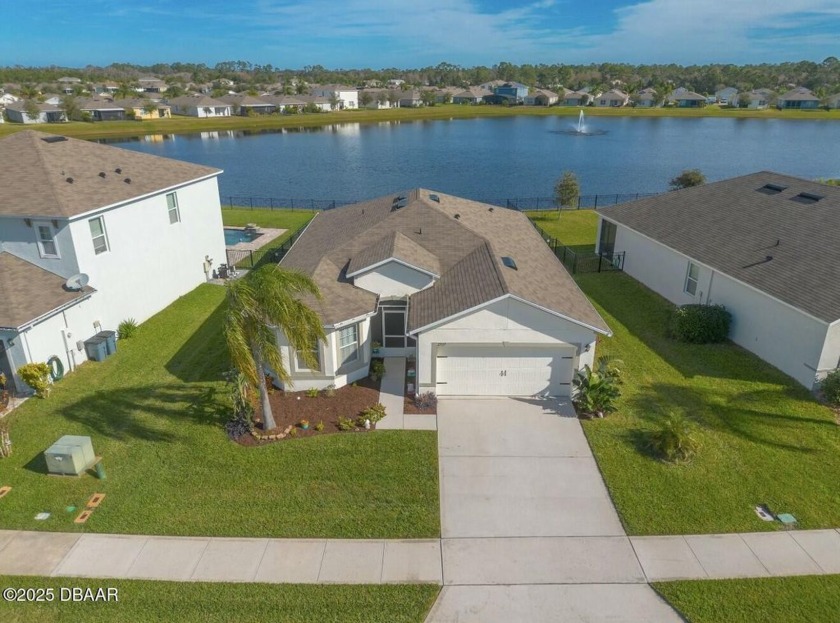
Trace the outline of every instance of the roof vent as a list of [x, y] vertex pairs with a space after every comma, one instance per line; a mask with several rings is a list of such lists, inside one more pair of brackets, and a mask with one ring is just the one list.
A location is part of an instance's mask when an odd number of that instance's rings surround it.
[[124, 181], [127, 184], [131, 184], [131, 178], [125, 178]]
[[66, 141], [68, 139], [64, 136], [50, 136], [42, 139], [44, 142], [49, 143], [54, 143]]
[[487, 211], [492, 212], [494, 211], [494, 207], [489, 207], [489, 210]]
[[454, 217], [456, 220], [460, 220], [461, 215], [458, 213], [457, 212], [454, 216]]
[[504, 256], [501, 258], [502, 262], [505, 266], [514, 270], [518, 270], [517, 266], [513, 258], [508, 256]]
[[71, 185], [74, 181], [75, 180], [71, 177], [67, 177], [66, 180], [67, 183], [71, 183]]
[[800, 203], [807, 204], [812, 204], [817, 202], [824, 198], [823, 196], [805, 192], [803, 192], [791, 198], [791, 200], [796, 201]]
[[404, 198], [392, 204], [392, 210], [398, 210], [403, 208], [407, 206], [407, 200]]
[[440, 203], [440, 197], [436, 194], [430, 194], [429, 196], [430, 200], [434, 201], [435, 202]]
[[116, 168], [114, 171], [115, 173], [120, 174], [122, 173], [122, 169], [120, 168]]
[[755, 190], [764, 194], [773, 195], [780, 193], [786, 189], [787, 189], [787, 186], [769, 183]]
[[100, 178], [104, 178], [106, 177], [106, 173], [103, 171], [98, 174]]
[[393, 198], [393, 203], [395, 204], [399, 202], [403, 201], [407, 198], [406, 197], [405, 195], [398, 195]]

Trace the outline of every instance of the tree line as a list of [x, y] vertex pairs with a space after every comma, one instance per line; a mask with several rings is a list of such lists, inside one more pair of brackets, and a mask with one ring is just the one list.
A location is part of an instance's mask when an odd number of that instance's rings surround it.
[[172, 86], [183, 86], [189, 83], [203, 84], [225, 79], [232, 80], [241, 91], [271, 84], [330, 83], [361, 85], [374, 81], [385, 83], [390, 80], [403, 80], [407, 86], [469, 86], [496, 80], [515, 81], [531, 86], [550, 88], [565, 87], [571, 89], [590, 87], [605, 90], [617, 85], [629, 92], [648, 87], [666, 91], [678, 86], [709, 95], [724, 86], [731, 86], [743, 91], [759, 88], [782, 90], [791, 85], [803, 86], [817, 92], [834, 93], [840, 91], [840, 60], [832, 56], [820, 62], [806, 61], [741, 65], [713, 64], [684, 66], [675, 64], [637, 65], [623, 63], [561, 64], [516, 64], [501, 62], [491, 66], [465, 67], [447, 62], [416, 69], [329, 69], [317, 64], [298, 69], [282, 69], [269, 64], [253, 64], [247, 61], [225, 61], [211, 66], [201, 63], [161, 63], [150, 65], [115, 63], [105, 67], [89, 66], [83, 68], [0, 66], [0, 83], [52, 83], [65, 76], [76, 77], [88, 83], [107, 81], [128, 82], [145, 75], [159, 76]]

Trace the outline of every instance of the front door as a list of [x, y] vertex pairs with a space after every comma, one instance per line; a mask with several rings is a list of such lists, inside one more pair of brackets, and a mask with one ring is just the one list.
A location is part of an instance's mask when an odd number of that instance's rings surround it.
[[11, 362], [10, 362], [4, 341], [0, 340], [0, 370], [6, 377], [6, 388], [13, 396], [15, 392], [14, 376], [12, 372]]
[[393, 309], [383, 308], [382, 318], [383, 326], [383, 346], [386, 348], [400, 348], [402, 349], [406, 347], [406, 312], [405, 308], [399, 309]]

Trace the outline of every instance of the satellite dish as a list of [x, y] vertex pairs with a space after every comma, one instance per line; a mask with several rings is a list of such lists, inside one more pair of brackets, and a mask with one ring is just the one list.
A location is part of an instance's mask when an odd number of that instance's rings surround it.
[[69, 290], [77, 291], [81, 290], [88, 284], [89, 280], [89, 276], [84, 273], [80, 273], [74, 275], [67, 279], [65, 283], [65, 287]]

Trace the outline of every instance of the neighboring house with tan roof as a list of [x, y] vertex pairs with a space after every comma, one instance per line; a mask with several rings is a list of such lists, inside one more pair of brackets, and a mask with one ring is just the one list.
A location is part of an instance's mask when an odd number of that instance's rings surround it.
[[623, 107], [627, 105], [630, 99], [628, 94], [618, 89], [612, 89], [602, 94], [594, 100], [594, 105], [597, 107]]
[[840, 261], [840, 188], [766, 171], [599, 209], [599, 253], [625, 252], [624, 271], [675, 304], [723, 304], [733, 316], [730, 338], [810, 389], [840, 362], [840, 282], [837, 278], [837, 266]]
[[95, 121], [121, 121], [126, 119], [126, 112], [125, 108], [115, 103], [113, 99], [109, 98], [90, 98], [79, 101], [78, 105], [81, 112], [90, 115], [90, 120]]
[[524, 99], [524, 104], [534, 106], [550, 106], [556, 104], [559, 100], [559, 95], [552, 91], [545, 89], [532, 89]]
[[583, 91], [571, 91], [566, 93], [563, 100], [563, 105], [570, 106], [586, 106], [592, 101], [593, 97], [589, 92]]
[[[21, 364], [45, 361], [55, 355], [69, 371], [88, 359], [81, 343], [101, 330], [115, 330], [121, 321], [132, 317], [140, 323], [208, 279], [213, 269], [205, 260], [224, 261], [225, 249], [217, 182], [220, 170], [91, 142], [26, 130], [0, 139], [0, 186], [4, 191], [0, 200], [0, 337], [0, 364], [14, 372]], [[77, 274], [87, 275], [88, 286], [79, 290], [65, 285], [68, 279]], [[19, 390], [24, 388], [19, 378], [12, 376]]]
[[422, 189], [418, 189], [332, 210], [317, 215], [281, 262], [281, 266], [302, 271], [316, 280], [324, 299], [310, 302], [320, 315], [327, 335], [327, 342], [314, 345], [319, 363], [318, 370], [308, 370], [280, 332], [277, 339], [296, 389], [343, 386], [367, 375], [375, 341], [382, 356], [416, 356], [417, 391], [446, 395], [569, 395], [574, 371], [594, 360], [597, 334], [610, 335], [609, 328], [523, 213]]
[[276, 111], [274, 104], [264, 98], [243, 94], [237, 94], [233, 95], [226, 95], [218, 98], [220, 101], [230, 105], [233, 114], [242, 116], [270, 114]]
[[458, 104], [482, 104], [485, 98], [493, 95], [492, 91], [480, 86], [474, 86], [468, 88], [453, 95], [453, 103]]
[[205, 95], [187, 95], [172, 99], [167, 102], [170, 106], [173, 114], [197, 117], [201, 118], [220, 117], [227, 117], [232, 115], [232, 106], [225, 102], [210, 97]]
[[811, 91], [804, 87], [798, 87], [779, 96], [776, 104], [779, 109], [817, 109], [820, 103], [819, 98]]
[[15, 123], [30, 124], [53, 123], [58, 123], [67, 121], [64, 111], [57, 104], [45, 103], [36, 103], [38, 114], [30, 117], [30, 113], [27, 109], [27, 101], [20, 100], [6, 105], [6, 115], [9, 121]]

